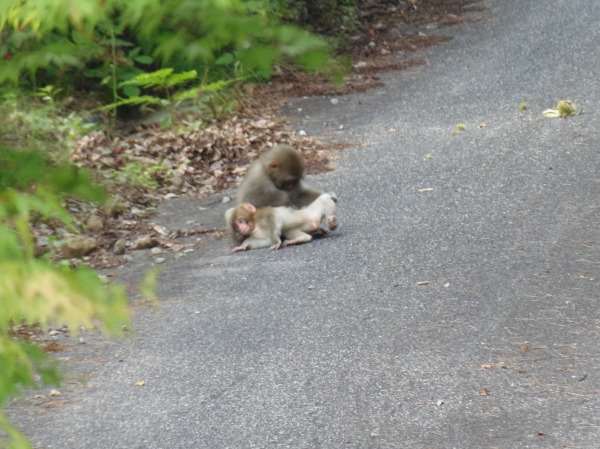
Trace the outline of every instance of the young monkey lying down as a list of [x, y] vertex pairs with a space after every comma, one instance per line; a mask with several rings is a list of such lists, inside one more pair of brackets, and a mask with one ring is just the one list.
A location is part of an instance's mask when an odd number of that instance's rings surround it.
[[[326, 220], [328, 230], [335, 230], [338, 226], [335, 203], [336, 199], [330, 194], [324, 193], [319, 196], [307, 207], [300, 209], [295, 209], [288, 207], [267, 207], [257, 208], [248, 202], [226, 210], [225, 216], [229, 232], [232, 234], [236, 232], [243, 235], [244, 239], [240, 246], [233, 248], [230, 252], [235, 252], [268, 247], [272, 250], [287, 246], [308, 242], [312, 240], [312, 236], [307, 233], [319, 230], [322, 221]], [[282, 235], [285, 241], [280, 240]]]

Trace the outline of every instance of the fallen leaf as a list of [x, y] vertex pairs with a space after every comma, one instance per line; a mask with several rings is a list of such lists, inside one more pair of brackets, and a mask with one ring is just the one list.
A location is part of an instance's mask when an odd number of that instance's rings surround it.
[[429, 281], [421, 281], [416, 283], [417, 286], [428, 285], [429, 283]]
[[572, 101], [568, 100], [562, 100], [557, 103], [556, 108], [552, 109], [548, 109], [542, 112], [542, 115], [547, 118], [555, 118], [562, 117], [575, 116], [580, 114], [584, 111], [582, 110], [577, 111], [575, 105]]
[[138, 381], [140, 382], [136, 382], [135, 385], [136, 386], [143, 386], [145, 385], [145, 381]]
[[457, 124], [454, 129], [452, 133], [453, 135], [456, 134], [457, 134], [465, 130], [466, 129], [466, 125], [462, 124]]
[[489, 390], [485, 389], [483, 391], [482, 389], [479, 393], [480, 396], [489, 396]]
[[418, 192], [429, 192], [435, 190], [432, 188], [422, 188], [424, 189], [419, 189]]

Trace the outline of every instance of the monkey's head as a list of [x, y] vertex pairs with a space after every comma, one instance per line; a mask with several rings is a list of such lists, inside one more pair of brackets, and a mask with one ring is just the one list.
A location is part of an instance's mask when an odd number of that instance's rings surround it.
[[233, 229], [244, 236], [249, 236], [253, 231], [255, 226], [254, 219], [254, 215], [256, 211], [256, 207], [249, 203], [243, 203], [243, 204], [236, 206], [229, 215], [230, 224]]
[[304, 175], [305, 165], [304, 160], [298, 151], [294, 150], [291, 146], [285, 145], [278, 145], [269, 152], [265, 168], [269, 177], [277, 189], [285, 191], [291, 191], [297, 188], [300, 181]]

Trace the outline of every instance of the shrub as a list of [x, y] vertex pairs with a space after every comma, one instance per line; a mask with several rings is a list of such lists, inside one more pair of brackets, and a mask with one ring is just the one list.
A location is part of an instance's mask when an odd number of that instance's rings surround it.
[[[0, 146], [0, 274], [0, 384], [0, 409], [9, 398], [18, 394], [25, 388], [41, 384], [57, 383], [59, 379], [56, 367], [36, 345], [10, 337], [12, 325], [23, 322], [45, 328], [52, 324], [66, 324], [74, 334], [82, 326], [89, 328], [98, 326], [108, 333], [119, 333], [129, 319], [126, 298], [123, 288], [118, 285], [105, 285], [93, 270], [85, 268], [71, 269], [34, 258], [35, 243], [29, 225], [32, 216], [55, 217], [72, 228], [71, 217], [61, 205], [63, 195], [74, 195], [91, 201], [103, 199], [103, 191], [92, 184], [84, 172], [70, 166], [54, 165], [38, 153], [16, 151]], [[0, 447], [19, 448], [31, 447], [22, 436], [9, 422], [0, 410]]]

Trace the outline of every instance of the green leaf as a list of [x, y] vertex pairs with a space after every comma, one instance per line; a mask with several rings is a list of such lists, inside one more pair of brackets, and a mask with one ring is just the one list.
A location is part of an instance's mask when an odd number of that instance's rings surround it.
[[126, 97], [130, 98], [139, 96], [141, 92], [141, 90], [139, 87], [131, 85], [123, 85], [122, 88], [123, 93]]
[[120, 86], [129, 85], [137, 85], [144, 88], [148, 88], [158, 86], [164, 86], [167, 80], [173, 71], [173, 68], [165, 68], [149, 73], [142, 73], [127, 81], [120, 83]]
[[166, 106], [168, 105], [168, 101], [160, 98], [146, 95], [144, 96], [139, 96], [121, 100], [117, 102], [106, 105], [96, 109], [94, 109], [99, 111], [116, 109], [118, 107], [126, 105], [157, 105]]
[[144, 55], [140, 55], [133, 58], [135, 61], [141, 64], [150, 64], [153, 62], [153, 58], [149, 57], [151, 56]]
[[224, 53], [217, 58], [215, 62], [216, 65], [225, 66], [233, 64], [235, 61], [233, 54], [226, 52], [228, 53]]
[[167, 78], [166, 83], [167, 86], [174, 86], [182, 83], [191, 79], [193, 79], [197, 77], [197, 72], [194, 70], [186, 72], [177, 74], [173, 74]]

